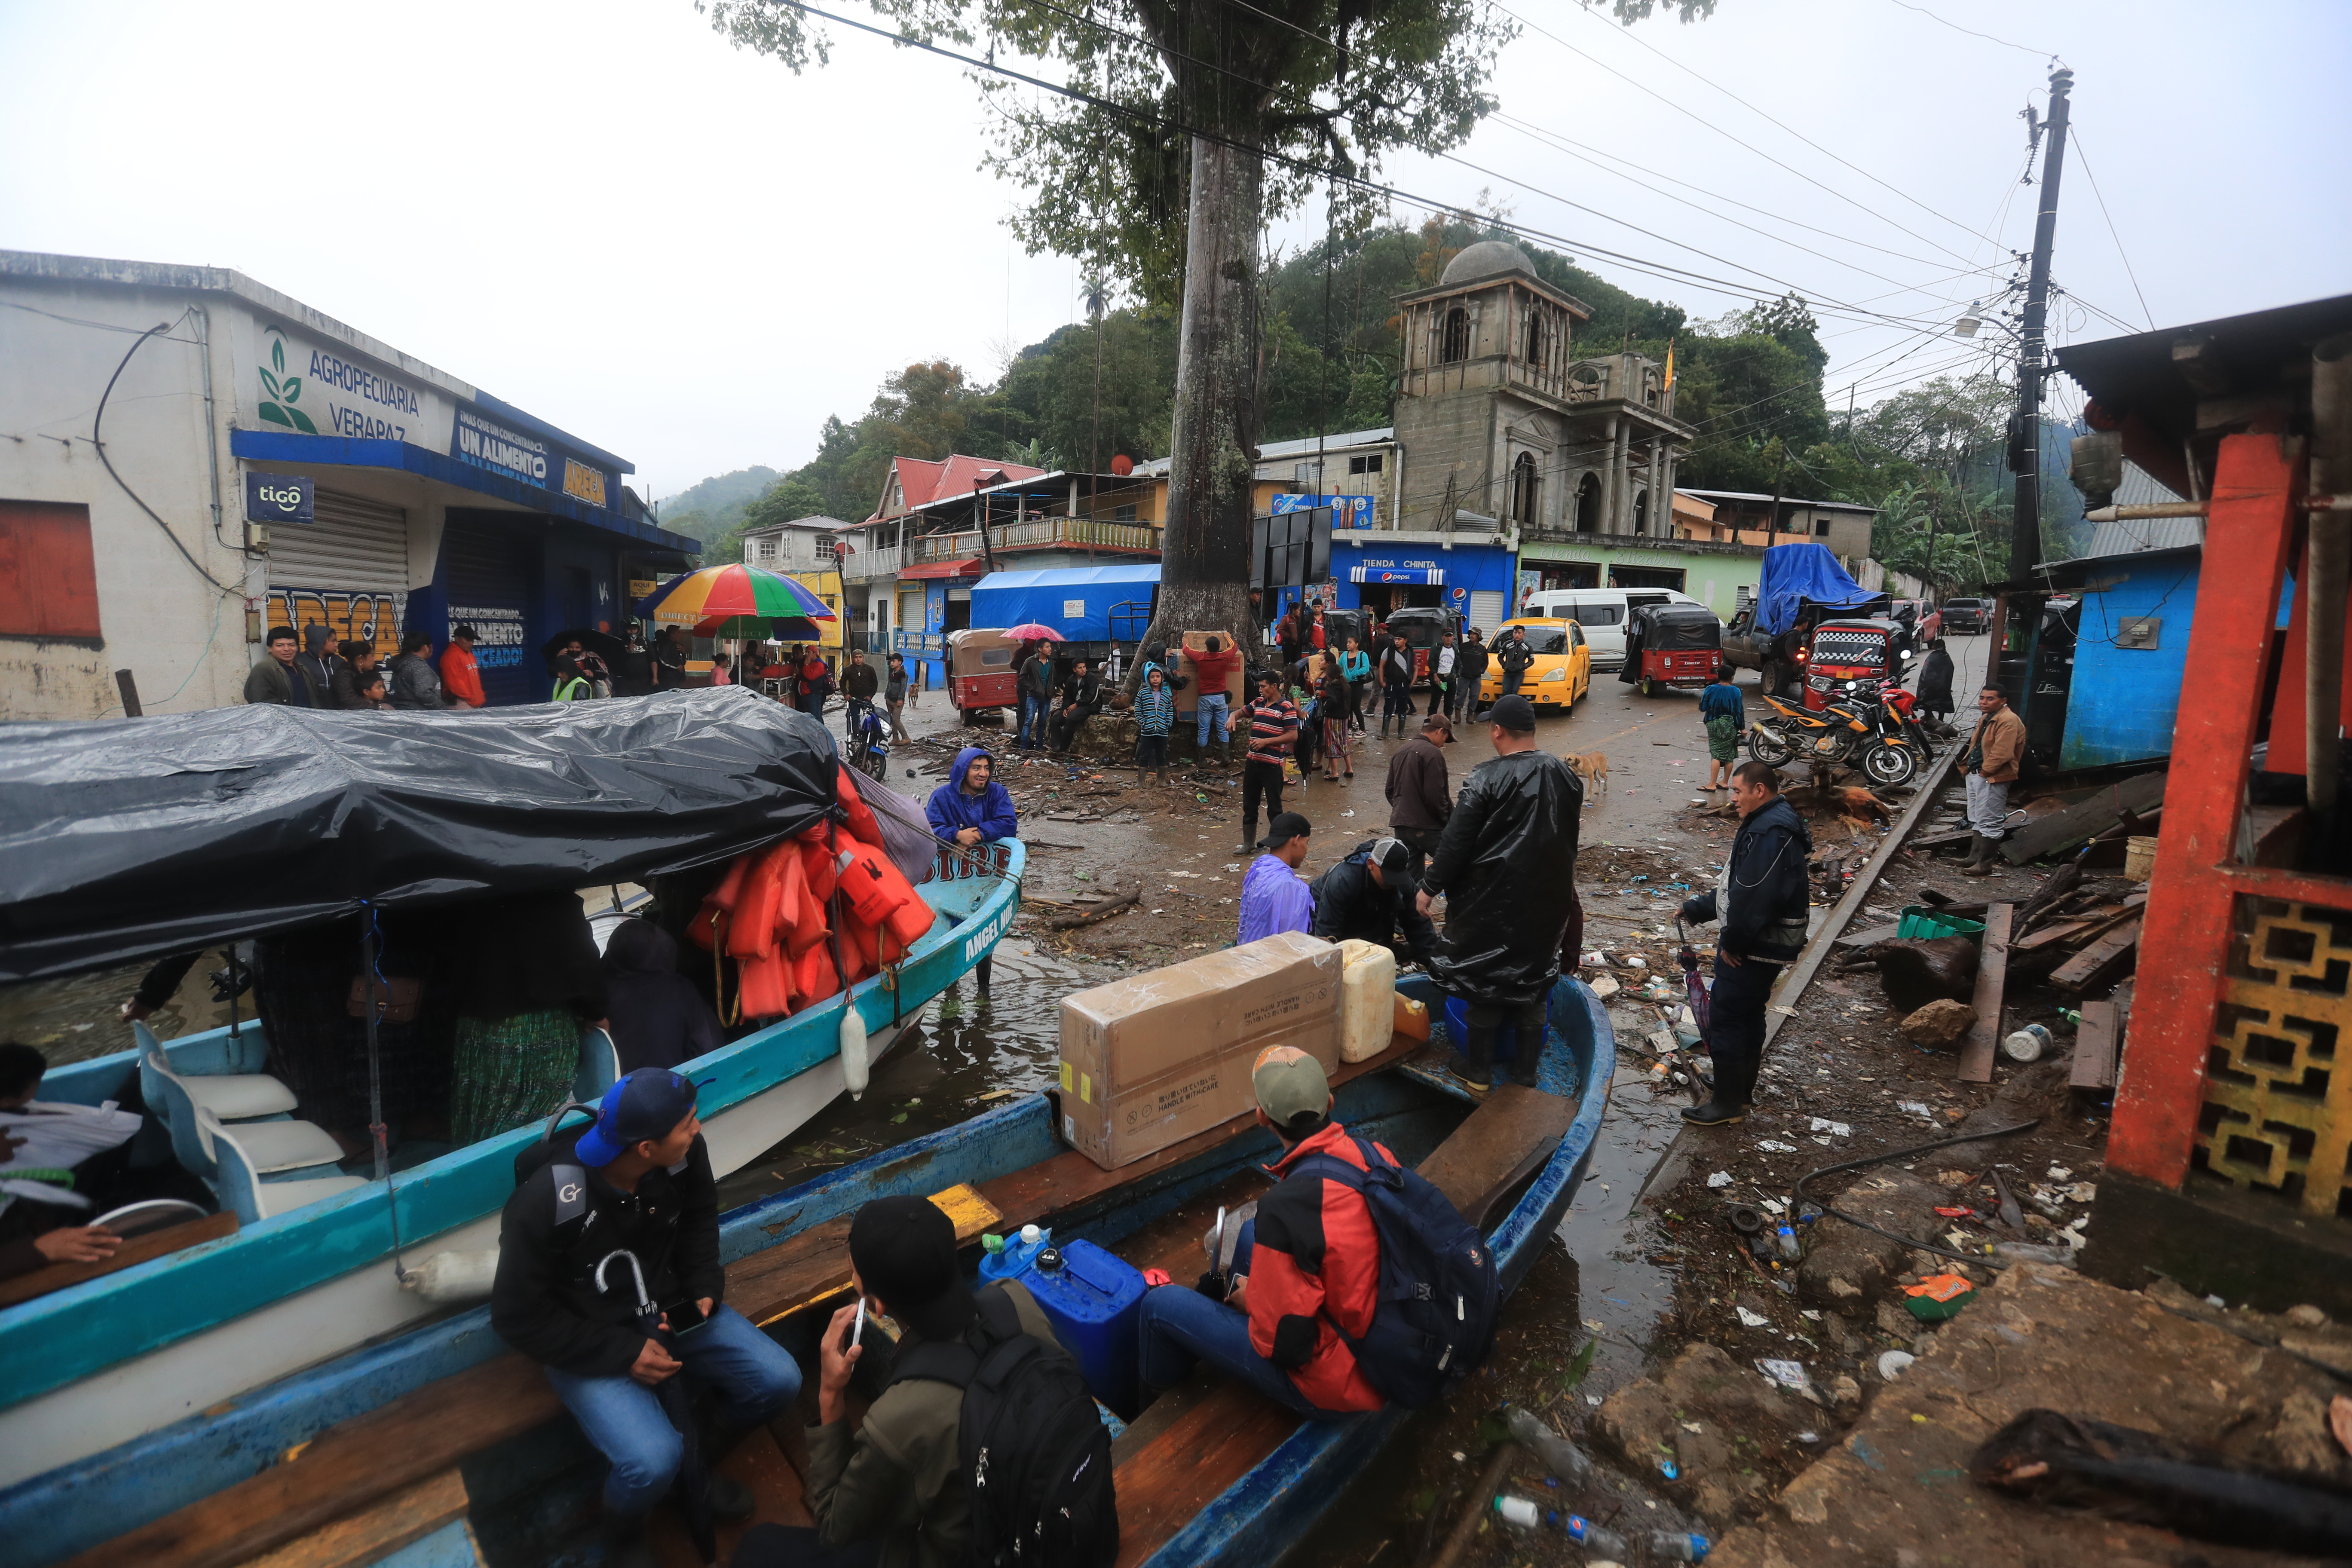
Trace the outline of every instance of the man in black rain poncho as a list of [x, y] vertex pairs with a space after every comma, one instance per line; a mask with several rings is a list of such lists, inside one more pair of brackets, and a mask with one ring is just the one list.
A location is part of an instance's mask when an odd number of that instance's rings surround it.
[[1491, 712], [1490, 736], [1496, 756], [1475, 769], [1466, 780], [1424, 876], [1417, 907], [1427, 915], [1436, 895], [1447, 898], [1444, 946], [1427, 966], [1441, 989], [1466, 1002], [1467, 1038], [1453, 1069], [1474, 1092], [1490, 1089], [1496, 1037], [1505, 1025], [1515, 1026], [1519, 1043], [1513, 1064], [1514, 1081], [1533, 1086], [1544, 1033], [1547, 999], [1559, 973], [1561, 940], [1574, 906], [1573, 880], [1582, 805], [1581, 784], [1565, 763], [1536, 748], [1534, 708], [1523, 696], [1499, 698]]

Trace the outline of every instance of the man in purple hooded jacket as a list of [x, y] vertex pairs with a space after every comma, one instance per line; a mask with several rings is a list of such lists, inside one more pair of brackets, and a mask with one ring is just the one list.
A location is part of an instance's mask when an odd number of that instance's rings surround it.
[[926, 815], [933, 834], [942, 840], [967, 847], [1015, 837], [1017, 828], [1014, 806], [1005, 787], [992, 781], [992, 755], [985, 748], [965, 747], [955, 757], [947, 783], [936, 788], [927, 803]]
[[1257, 843], [1268, 852], [1255, 858], [1246, 873], [1241, 897], [1237, 942], [1244, 944], [1283, 931], [1310, 932], [1315, 912], [1312, 897], [1296, 871], [1305, 858], [1312, 829], [1307, 818], [1295, 812], [1283, 812], [1272, 819], [1267, 836]]

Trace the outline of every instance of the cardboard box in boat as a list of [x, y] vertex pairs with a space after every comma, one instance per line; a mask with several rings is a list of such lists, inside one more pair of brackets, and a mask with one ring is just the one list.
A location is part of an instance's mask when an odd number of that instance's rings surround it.
[[1102, 1167], [1114, 1170], [1254, 1109], [1250, 1068], [1258, 1053], [1272, 1046], [1296, 1046], [1335, 1070], [1340, 1040], [1342, 959], [1338, 946], [1299, 933], [1285, 933], [1072, 994], [1062, 1003], [1059, 1098], [1064, 1138]]

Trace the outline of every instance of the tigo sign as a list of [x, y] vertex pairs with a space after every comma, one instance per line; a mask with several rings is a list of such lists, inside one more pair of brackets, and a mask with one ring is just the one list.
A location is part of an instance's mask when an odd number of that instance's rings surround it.
[[315, 520], [314, 481], [309, 477], [292, 477], [249, 471], [246, 475], [246, 516], [248, 521], [268, 524], [291, 523], [312, 523]]

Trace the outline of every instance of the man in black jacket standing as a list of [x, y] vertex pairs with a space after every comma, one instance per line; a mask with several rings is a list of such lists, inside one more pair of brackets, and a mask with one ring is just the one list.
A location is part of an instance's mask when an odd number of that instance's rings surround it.
[[1480, 628], [1472, 626], [1457, 653], [1455, 677], [1445, 711], [1449, 719], [1460, 721], [1466, 715], [1475, 721], [1483, 707], [1483, 681], [1489, 661], [1489, 652], [1482, 640]]
[[1392, 831], [1411, 853], [1411, 868], [1416, 880], [1436, 844], [1454, 806], [1448, 771], [1442, 747], [1453, 743], [1452, 727], [1444, 716], [1433, 714], [1423, 718], [1418, 735], [1391, 754], [1385, 785]]
[[1506, 1025], [1516, 1030], [1515, 1082], [1535, 1084], [1549, 994], [1560, 971], [1560, 942], [1574, 907], [1574, 875], [1582, 804], [1581, 784], [1563, 762], [1536, 748], [1534, 708], [1524, 696], [1506, 695], [1492, 709], [1489, 736], [1496, 755], [1472, 772], [1444, 829], [1416, 902], [1425, 916], [1438, 895], [1448, 901], [1444, 945], [1426, 967], [1443, 990], [1466, 1002], [1466, 1041], [1452, 1069], [1474, 1093], [1489, 1089], [1497, 1036]]
[[1535, 654], [1525, 640], [1524, 627], [1514, 625], [1499, 640], [1492, 657], [1502, 671], [1502, 694], [1506, 696], [1517, 694], [1526, 672], [1534, 661]]
[[[716, 1185], [689, 1080], [664, 1068], [630, 1072], [605, 1094], [595, 1124], [542, 1145], [545, 1157], [506, 1203], [491, 1311], [493, 1328], [509, 1344], [541, 1363], [559, 1396], [612, 1466], [604, 1488], [604, 1563], [638, 1568], [654, 1561], [642, 1535], [647, 1514], [669, 1488], [681, 1462], [683, 1445], [654, 1390], [681, 1372], [715, 1389], [722, 1431], [711, 1433], [703, 1453], [714, 1464], [730, 1437], [782, 1413], [798, 1395], [802, 1375], [793, 1359], [737, 1312], [723, 1305]], [[709, 1500], [721, 1517], [748, 1516], [752, 1500], [740, 1484], [712, 1475]], [[639, 1279], [647, 1296], [665, 1309], [663, 1334], [648, 1339], [637, 1325]]]
[[1764, 763], [1751, 759], [1735, 769], [1730, 795], [1742, 821], [1717, 889], [1685, 900], [1680, 917], [1690, 922], [1722, 921], [1710, 991], [1709, 1050], [1714, 1065], [1714, 1090], [1707, 1103], [1682, 1110], [1684, 1120], [1700, 1127], [1737, 1123], [1744, 1118], [1759, 1069], [1770, 991], [1783, 966], [1796, 958], [1804, 947], [1808, 927], [1810, 835], [1801, 816], [1780, 794], [1777, 773]]

